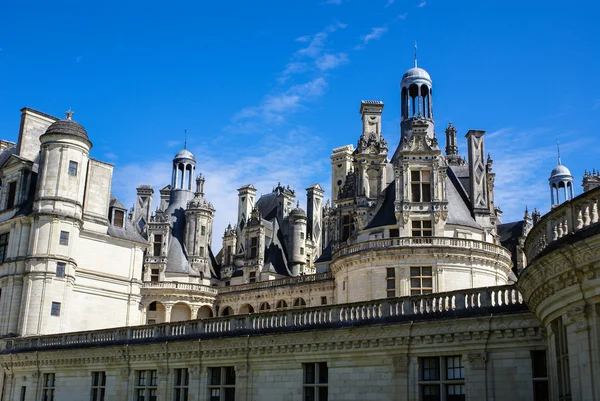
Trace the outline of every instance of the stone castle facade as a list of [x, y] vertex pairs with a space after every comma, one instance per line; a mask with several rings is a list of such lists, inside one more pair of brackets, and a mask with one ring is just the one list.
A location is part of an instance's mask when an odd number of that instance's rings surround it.
[[379, 101], [361, 101], [362, 132], [356, 144], [335, 148], [331, 156], [333, 194], [328, 202], [319, 183], [306, 188], [306, 212], [298, 206], [295, 190], [278, 183], [271, 193], [258, 197], [252, 184], [239, 188], [237, 221], [223, 232], [220, 251], [212, 250], [214, 208], [204, 190], [205, 178], [196, 172], [196, 157], [185, 148], [174, 157], [171, 183], [160, 189], [156, 208], [154, 187], [139, 185], [135, 207], [128, 211], [111, 193], [112, 165], [89, 158], [92, 141], [83, 127], [72, 119], [71, 112], [62, 120], [28, 108], [22, 110], [18, 143], [0, 141], [0, 313], [2, 400], [176, 400], [473, 400], [477, 399], [600, 400], [600, 388], [593, 383], [600, 371], [600, 244], [598, 206], [600, 181], [595, 170], [584, 175], [584, 194], [574, 197], [572, 175], [559, 161], [550, 176], [552, 211], [544, 216], [526, 211], [523, 221], [504, 223], [499, 205], [495, 205], [493, 161], [484, 148], [484, 130], [467, 131], [467, 158], [459, 155], [457, 128], [450, 123], [445, 130], [445, 153], [439, 147], [433, 115], [432, 80], [416, 63], [400, 80], [401, 122], [397, 148], [390, 149], [381, 129], [384, 104]]

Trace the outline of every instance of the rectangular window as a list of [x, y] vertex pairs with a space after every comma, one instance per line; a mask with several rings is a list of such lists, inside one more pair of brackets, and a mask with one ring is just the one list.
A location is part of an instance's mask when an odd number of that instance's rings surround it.
[[153, 237], [153, 256], [161, 256], [162, 252], [162, 235], [156, 233]]
[[158, 282], [160, 277], [159, 269], [151, 269], [150, 281], [153, 282]]
[[412, 237], [428, 237], [432, 236], [432, 224], [431, 220], [413, 220], [412, 223]]
[[305, 239], [305, 235], [304, 232], [300, 232], [300, 239]]
[[420, 358], [420, 378], [419, 382], [421, 397], [423, 401], [465, 401], [464, 386], [465, 386], [464, 369], [461, 356], [448, 356], [446, 357], [432, 357]]
[[250, 241], [250, 258], [252, 259], [257, 257], [258, 251], [258, 238], [256, 237], [252, 237]]
[[71, 175], [76, 176], [77, 174], [78, 167], [78, 163], [75, 161], [69, 161], [69, 162], [68, 174]]
[[22, 386], [21, 388], [20, 397], [20, 401], [25, 401], [26, 397], [26, 386]]
[[200, 246], [199, 249], [199, 255], [200, 257], [204, 257], [205, 255], [205, 248], [202, 246]]
[[557, 370], [558, 392], [558, 401], [564, 401], [571, 400], [571, 390], [568, 349], [567, 342], [567, 331], [560, 316], [551, 323], [552, 330], [554, 334], [554, 340]]
[[392, 238], [399, 237], [399, 229], [390, 229], [389, 232], [389, 237]]
[[92, 372], [91, 396], [91, 401], [104, 401], [106, 385], [106, 376], [105, 372]]
[[68, 245], [69, 241], [69, 232], [65, 231], [61, 231], [60, 233], [59, 244], [62, 245]]
[[174, 401], [188, 401], [188, 395], [189, 377], [188, 368], [182, 368], [180, 369], [175, 369], [174, 374], [175, 374], [174, 381]]
[[17, 185], [16, 181], [14, 181], [9, 183], [8, 189], [7, 208], [7, 209], [11, 209], [15, 206], [16, 190], [16, 185]]
[[63, 262], [57, 262], [56, 267], [56, 277], [62, 278], [65, 277], [65, 272], [66, 264]]
[[415, 295], [430, 294], [433, 292], [433, 287], [432, 266], [426, 267], [410, 267], [410, 277], [411, 295]]
[[236, 380], [234, 367], [211, 367], [209, 370], [209, 385], [208, 387], [209, 401], [235, 401], [235, 382]]
[[300, 255], [304, 255], [304, 248], [302, 247], [300, 247]]
[[352, 217], [349, 215], [344, 215], [342, 219], [342, 241], [346, 241], [350, 236], [354, 230], [353, 221]]
[[136, 396], [135, 401], [157, 401], [157, 370], [140, 370], [136, 372], [136, 380], [134, 389]]
[[430, 170], [418, 170], [416, 171], [411, 171], [411, 200], [414, 202], [431, 202], [431, 197]]
[[120, 210], [114, 210], [113, 213], [113, 225], [116, 227], [124, 228], [124, 211]]
[[202, 236], [206, 235], [206, 226], [202, 225], [200, 231], [200, 235], [202, 235]]
[[252, 271], [250, 272], [249, 273], [249, 282], [252, 283], [256, 282], [256, 272]]
[[231, 284], [231, 282], [230, 281], [226, 281], [225, 284], [225, 286], [230, 286]]
[[386, 284], [387, 298], [391, 298], [396, 296], [396, 285], [395, 272], [395, 268], [386, 268]]
[[60, 316], [61, 304], [62, 303], [56, 302], [52, 302], [51, 305], [51, 316]]
[[4, 263], [5, 259], [6, 259], [8, 247], [9, 233], [5, 233], [0, 235], [0, 263]]
[[327, 303], [327, 298], [326, 296], [322, 296], [321, 299], [321, 305], [327, 305], [328, 301]]
[[304, 377], [303, 390], [303, 401], [328, 401], [328, 368], [326, 362], [319, 362], [317, 363], [307, 363], [303, 364]]
[[54, 401], [55, 381], [55, 373], [45, 373], [43, 376], [42, 397], [42, 401]]
[[549, 400], [549, 393], [547, 369], [546, 356], [546, 352], [543, 350], [536, 350], [531, 352], [533, 387], [533, 401], [542, 401]]

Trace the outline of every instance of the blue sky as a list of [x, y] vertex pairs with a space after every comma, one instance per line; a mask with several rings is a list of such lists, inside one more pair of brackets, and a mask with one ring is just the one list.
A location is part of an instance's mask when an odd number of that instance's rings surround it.
[[418, 41], [419, 66], [428, 70], [433, 80], [433, 98], [437, 136], [444, 147], [444, 129], [451, 120], [459, 132], [461, 154], [466, 155], [464, 135], [469, 129], [486, 129], [486, 150], [491, 153], [497, 175], [496, 202], [504, 211], [505, 221], [520, 219], [525, 205], [546, 212], [549, 208], [547, 177], [556, 163], [556, 141], [560, 140], [563, 163], [571, 169], [579, 192], [583, 169], [598, 168], [600, 113], [600, 29], [597, 23], [600, 7], [592, 1], [580, 1], [575, 8], [562, 1], [513, 1], [369, 0], [178, 2], [55, 2], [14, 0], [0, 5], [0, 137], [16, 141], [20, 108], [27, 106], [61, 117], [69, 107], [75, 111], [74, 118], [85, 126], [93, 142], [92, 157], [115, 164], [113, 192], [127, 204], [133, 204], [137, 184], [150, 183], [158, 190], [170, 182], [172, 157], [183, 145], [183, 130], [188, 130], [188, 148], [197, 156], [198, 170], [207, 176], [206, 195], [216, 206], [215, 235], [217, 244], [227, 222], [236, 220], [237, 188], [252, 182], [261, 194], [269, 192], [279, 181], [297, 190], [302, 205], [306, 186], [318, 182], [330, 193], [329, 155], [333, 147], [357, 142], [361, 130], [359, 107], [361, 99], [384, 100], [383, 133], [393, 152], [399, 139], [399, 82], [404, 71], [412, 66], [414, 40]]

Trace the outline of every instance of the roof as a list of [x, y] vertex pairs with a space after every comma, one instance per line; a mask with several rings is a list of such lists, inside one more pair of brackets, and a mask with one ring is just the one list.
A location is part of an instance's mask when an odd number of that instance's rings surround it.
[[384, 226], [392, 225], [396, 225], [395, 208], [394, 204], [395, 198], [395, 179], [385, 188], [385, 195], [383, 203], [371, 221], [365, 229], [367, 229]]
[[129, 219], [125, 219], [123, 228], [109, 225], [108, 229], [107, 234], [112, 237], [122, 239], [129, 241], [146, 244], [148, 243], [146, 239], [141, 236], [135, 228]]
[[549, 180], [553, 179], [554, 178], [572, 178], [570, 171], [567, 167], [563, 165], [559, 163], [559, 164], [555, 166], [551, 172]]
[[190, 159], [194, 161], [195, 161], [195, 157], [194, 156], [191, 152], [186, 149], [182, 149], [182, 150], [178, 152], [174, 158], [175, 159]]
[[446, 224], [470, 227], [473, 228], [481, 229], [481, 227], [474, 219], [470, 210], [470, 202], [457, 178], [454, 175], [450, 167], [446, 179], [446, 192], [448, 204], [448, 217], [446, 221]]
[[53, 123], [49, 126], [44, 135], [51, 134], [55, 134], [70, 135], [80, 137], [89, 140], [88, 135], [86, 131], [82, 125], [70, 119], [66, 119], [64, 120], [60, 120]]
[[127, 210], [127, 208], [115, 197], [111, 195], [111, 198], [109, 203], [109, 207], [112, 207]]
[[421, 79], [424, 80], [431, 82], [431, 80], [430, 76], [427, 72], [427, 71], [421, 68], [415, 67], [414, 67], [406, 71], [402, 77], [402, 82], [407, 81], [412, 81]]
[[524, 220], [519, 221], [501, 224], [497, 226], [497, 231], [500, 238], [500, 242], [502, 246], [511, 252], [511, 259], [513, 263], [513, 268], [516, 269], [517, 265], [517, 249], [518, 241], [519, 237], [523, 236]]
[[4, 150], [0, 153], [0, 167], [3, 167], [4, 165], [9, 159], [12, 155], [16, 155], [16, 145], [13, 145]]

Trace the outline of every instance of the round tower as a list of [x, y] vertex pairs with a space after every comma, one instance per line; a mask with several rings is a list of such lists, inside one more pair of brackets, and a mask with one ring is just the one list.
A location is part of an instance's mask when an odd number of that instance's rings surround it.
[[306, 262], [306, 243], [307, 221], [307, 216], [304, 210], [298, 206], [289, 212], [289, 235], [291, 246], [289, 264], [292, 276], [296, 276], [305, 272]]
[[414, 120], [427, 120], [429, 123], [428, 136], [432, 138], [434, 134], [433, 123], [432, 83], [430, 76], [427, 71], [417, 66], [416, 54], [415, 53], [414, 67], [405, 72], [400, 83], [401, 99], [401, 141], [405, 136], [405, 132], [411, 130]]
[[551, 172], [549, 179], [548, 179], [550, 188], [551, 198], [551, 207], [553, 208], [561, 204], [561, 203], [574, 197], [573, 184], [573, 178], [568, 168], [561, 163], [560, 152], [558, 155], [558, 163]]
[[205, 180], [201, 173], [196, 179], [196, 191], [192, 200], [188, 202], [185, 212], [185, 244], [191, 269], [190, 270], [190, 275], [199, 275], [201, 279], [210, 279], [210, 262], [209, 248], [212, 241], [212, 227], [215, 209], [211, 203], [207, 202], [204, 196], [204, 186]]
[[72, 119], [73, 112], [67, 111], [65, 119], [54, 122], [40, 138], [41, 143], [38, 181], [33, 207], [34, 222], [32, 228], [32, 256], [27, 262], [26, 270], [31, 274], [26, 291], [31, 295], [29, 299], [29, 309], [20, 329], [20, 334], [25, 335], [63, 331], [68, 329], [68, 308], [77, 265], [75, 257], [80, 230], [83, 223], [82, 213], [89, 155], [92, 145], [84, 128]]

